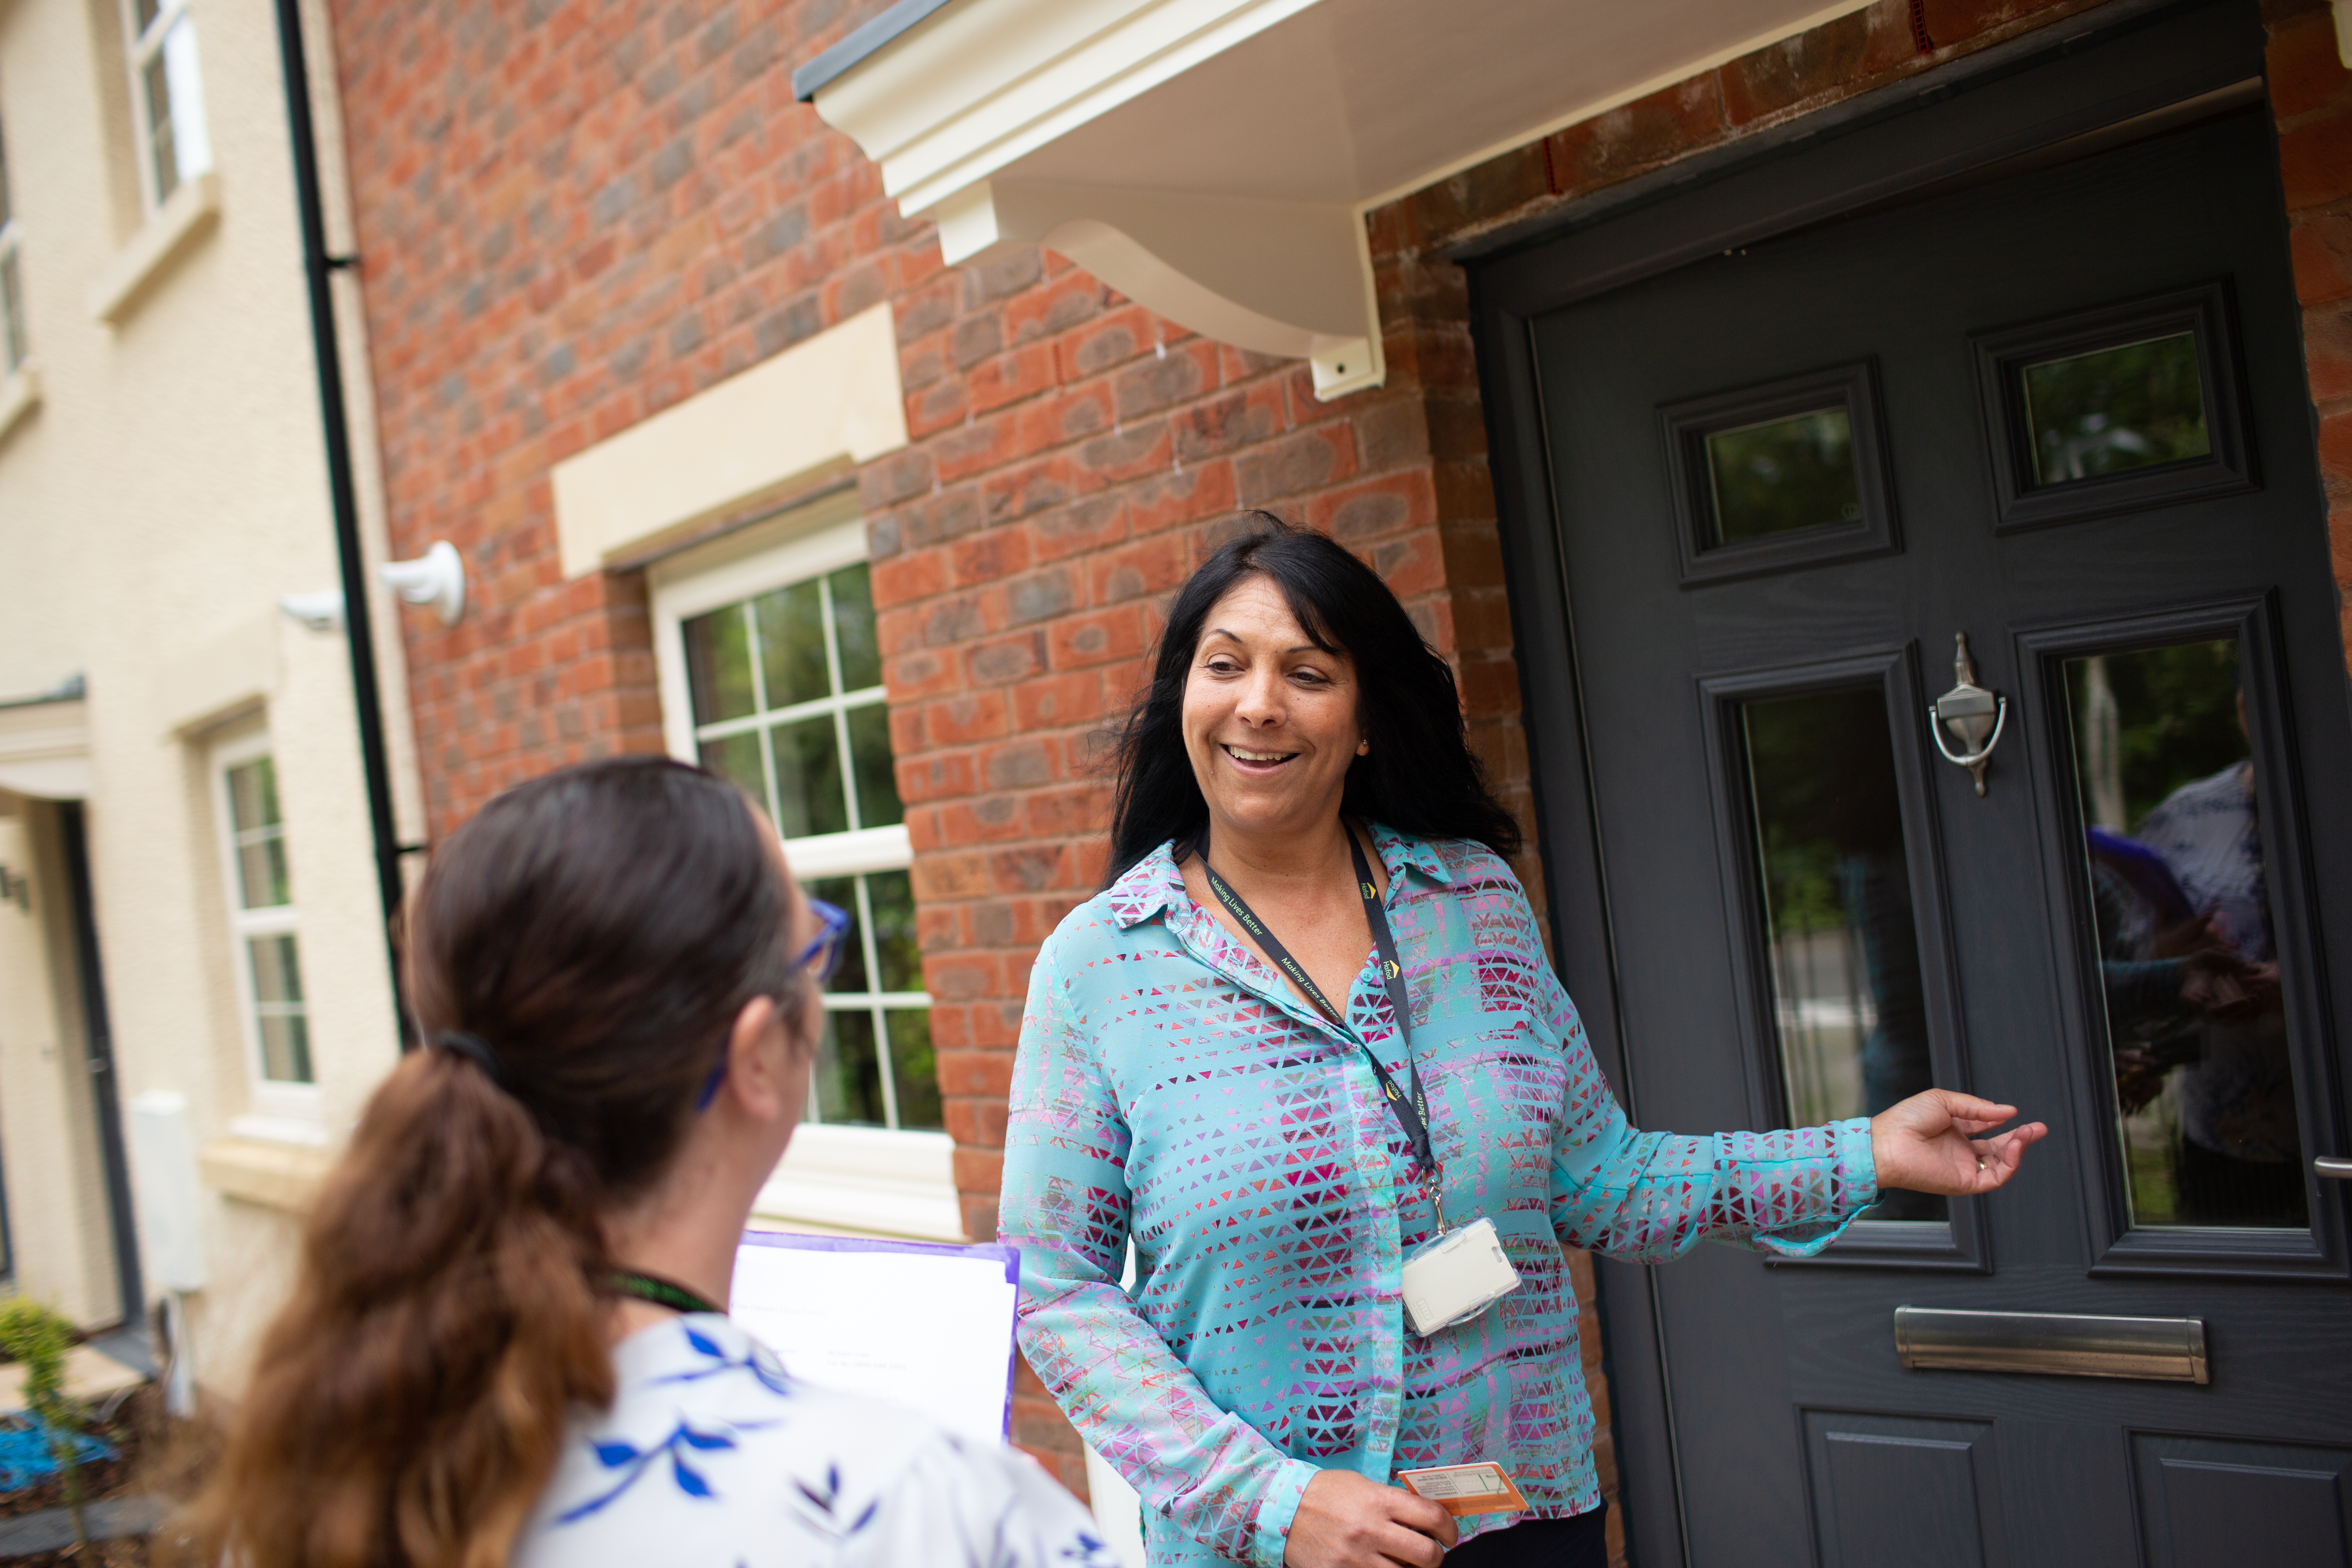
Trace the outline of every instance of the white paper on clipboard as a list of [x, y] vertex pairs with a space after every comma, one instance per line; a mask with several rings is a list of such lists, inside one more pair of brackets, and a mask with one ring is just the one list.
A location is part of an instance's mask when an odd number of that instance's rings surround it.
[[1005, 1244], [958, 1246], [747, 1230], [738, 1249], [729, 1316], [777, 1353], [791, 1374], [809, 1384], [887, 1401], [924, 1415], [950, 1431], [982, 1441], [1001, 1442], [1009, 1437], [1019, 1250]]

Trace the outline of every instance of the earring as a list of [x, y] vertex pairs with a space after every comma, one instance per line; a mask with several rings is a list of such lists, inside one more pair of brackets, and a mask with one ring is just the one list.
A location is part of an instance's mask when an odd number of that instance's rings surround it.
[[1368, 741], [1361, 741], [1356, 750], [1356, 754], [1360, 756], [1368, 754], [1370, 749]]

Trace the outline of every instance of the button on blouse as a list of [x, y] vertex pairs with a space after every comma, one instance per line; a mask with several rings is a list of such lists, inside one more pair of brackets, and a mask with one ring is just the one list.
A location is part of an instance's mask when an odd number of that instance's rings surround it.
[[[1391, 879], [1384, 900], [1412, 999], [1411, 1047], [1425, 1083], [1449, 1225], [1490, 1216], [1524, 1284], [1484, 1316], [1423, 1340], [1404, 1329], [1399, 1282], [1403, 1256], [1433, 1230], [1410, 1175], [1410, 1151], [1362, 1054], [1368, 1046], [1402, 1082], [1405, 1046], [1370, 952], [1348, 996], [1349, 1031], [1331, 1026], [1191, 898], [1166, 845], [1062, 921], [1033, 969], [1012, 1087], [999, 1231], [1022, 1247], [1021, 1349], [1087, 1440], [1142, 1494], [1149, 1559], [1157, 1565], [1236, 1559], [1278, 1568], [1302, 1490], [1320, 1468], [1347, 1468], [1385, 1483], [1402, 1468], [1500, 1460], [1539, 1516], [1569, 1516], [1599, 1506], [1576, 1310], [1561, 1244], [1639, 1262], [1670, 1258], [1706, 1237], [1790, 1257], [1819, 1252], [1877, 1194], [1866, 1119], [1787, 1131], [1684, 1136], [1635, 1131], [1612, 1095], [1544, 952], [1526, 894], [1503, 861], [1476, 843], [1417, 839], [1375, 826], [1373, 841]], [[1119, 1284], [1131, 1238], [1138, 1269], [1131, 1294]], [[1507, 1520], [1463, 1520], [1465, 1538]]]

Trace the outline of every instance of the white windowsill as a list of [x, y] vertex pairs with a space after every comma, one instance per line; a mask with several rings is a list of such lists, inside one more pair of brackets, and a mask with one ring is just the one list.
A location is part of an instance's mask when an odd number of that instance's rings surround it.
[[911, 846], [908, 828], [902, 824], [788, 840], [783, 845], [786, 859], [795, 878], [806, 879], [899, 868], [911, 863]]
[[333, 1164], [327, 1151], [234, 1136], [205, 1144], [196, 1158], [205, 1184], [224, 1195], [258, 1205], [298, 1215], [306, 1210]]
[[28, 359], [0, 382], [0, 438], [5, 438], [11, 430], [39, 404], [41, 393], [38, 361]]
[[218, 173], [209, 171], [184, 183], [150, 216], [139, 232], [116, 253], [89, 288], [88, 306], [93, 319], [119, 327], [155, 280], [218, 220], [221, 202]]
[[326, 1149], [331, 1142], [328, 1130], [314, 1121], [293, 1117], [258, 1114], [234, 1118], [230, 1124], [231, 1136], [247, 1141], [315, 1149]]
[[817, 1124], [798, 1128], [784, 1157], [754, 1202], [753, 1219], [789, 1227], [797, 1224], [845, 1233], [957, 1242], [965, 1240], [953, 1173], [953, 1141], [947, 1133]]

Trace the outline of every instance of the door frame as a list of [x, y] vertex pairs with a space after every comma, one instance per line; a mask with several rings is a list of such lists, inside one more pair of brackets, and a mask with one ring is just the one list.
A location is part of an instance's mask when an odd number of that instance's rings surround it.
[[[1595, 194], [1532, 223], [1483, 237], [1450, 253], [1467, 268], [1472, 330], [1480, 382], [1555, 953], [1604, 1074], [1638, 1124], [1641, 1087], [1624, 1051], [1617, 960], [1589, 762], [1591, 753], [1557, 506], [1546, 450], [1531, 330], [1537, 317], [1727, 249], [2137, 140], [2263, 101], [2264, 30], [2252, 0], [2113, 0], [2110, 4]], [[1595, 1259], [1619, 1484], [1629, 1555], [1644, 1568], [1687, 1563], [1684, 1491], [1653, 1270]]]

